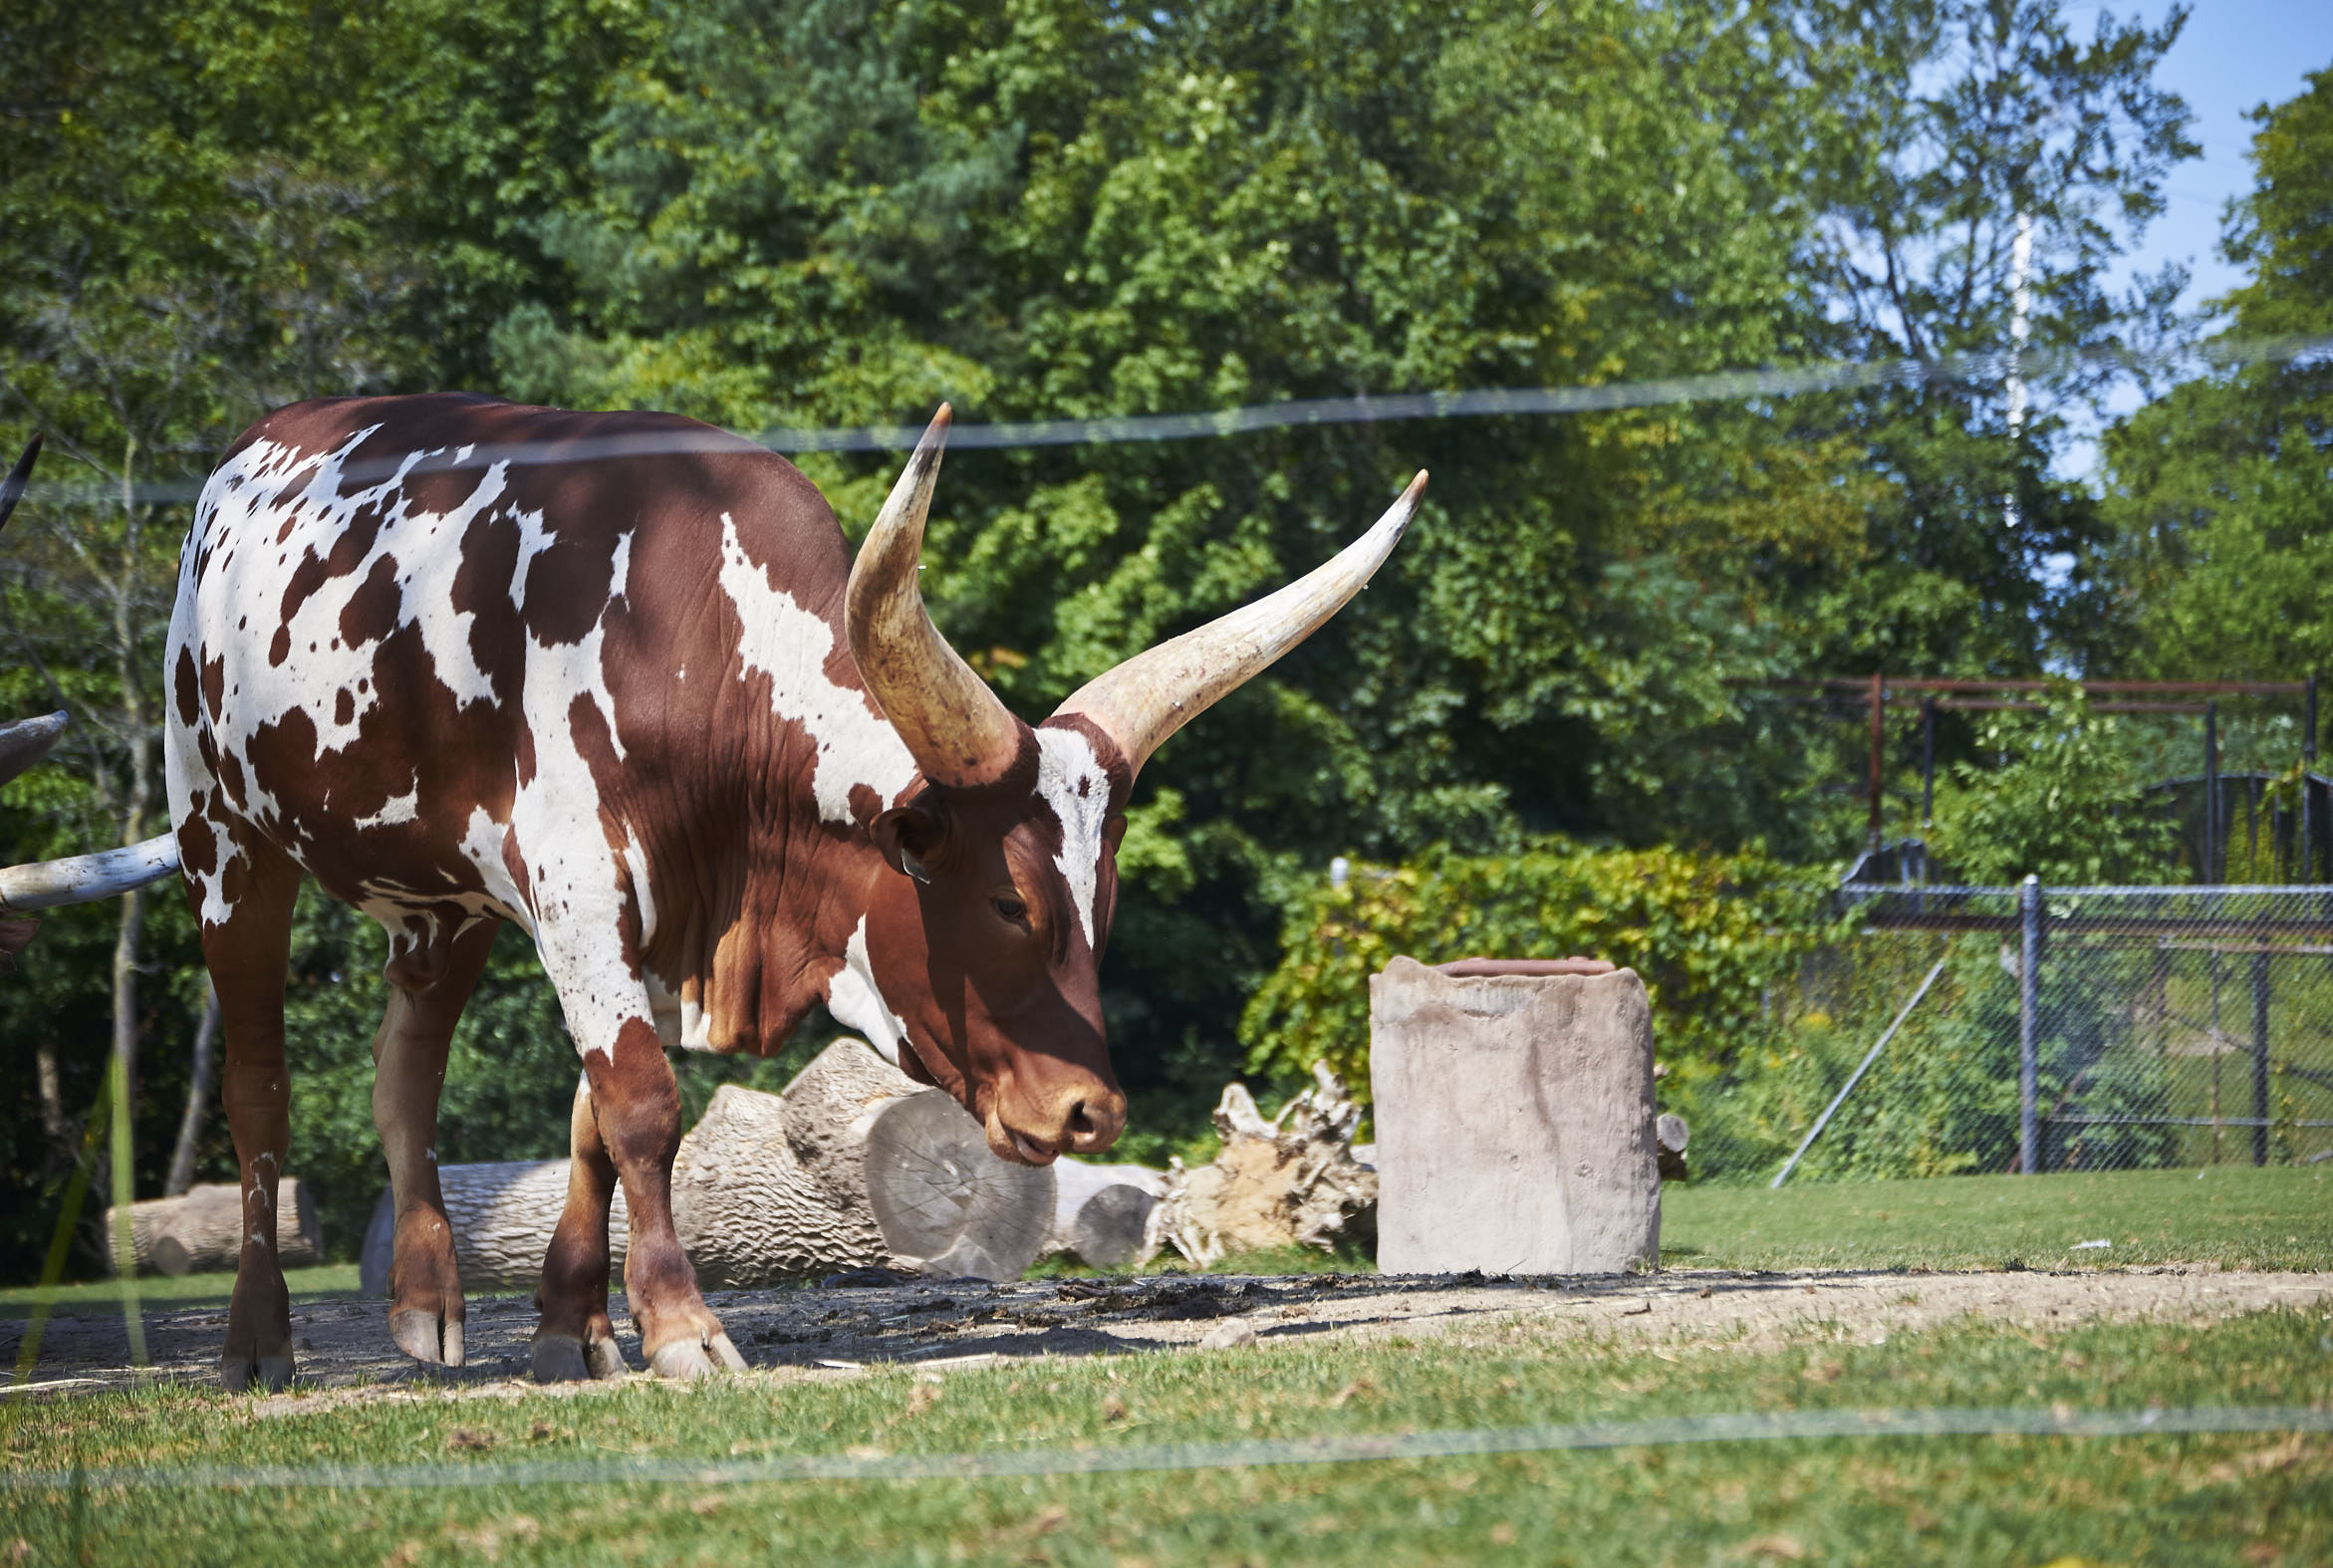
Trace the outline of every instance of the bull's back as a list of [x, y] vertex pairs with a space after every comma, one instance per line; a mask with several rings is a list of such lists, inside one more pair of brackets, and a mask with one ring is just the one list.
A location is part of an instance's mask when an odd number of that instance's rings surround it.
[[448, 900], [518, 913], [502, 837], [522, 802], [543, 813], [621, 814], [627, 773], [654, 776], [648, 759], [702, 754], [706, 723], [680, 672], [695, 658], [701, 693], [736, 643], [706, 592], [719, 575], [724, 517], [801, 579], [803, 599], [838, 604], [848, 556], [822, 500], [789, 464], [728, 434], [667, 414], [572, 414], [450, 394], [306, 403], [278, 411], [245, 434], [206, 484], [184, 556], [169, 653], [171, 723], [173, 812], [181, 822], [206, 779], [223, 806], [291, 855], [336, 895], [360, 902]]

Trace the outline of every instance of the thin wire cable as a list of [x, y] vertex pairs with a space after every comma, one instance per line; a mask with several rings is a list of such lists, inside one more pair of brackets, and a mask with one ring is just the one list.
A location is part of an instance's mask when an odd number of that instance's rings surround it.
[[0, 1477], [0, 1491], [22, 1494], [116, 1487], [144, 1490], [224, 1488], [393, 1490], [560, 1485], [650, 1484], [729, 1485], [777, 1482], [972, 1479], [1240, 1468], [1728, 1442], [1854, 1438], [2031, 1436], [2102, 1438], [2180, 1435], [2333, 1433], [2333, 1409], [2290, 1407], [2204, 1407], [2108, 1411], [2009, 1408], [1866, 1409], [1728, 1414], [1644, 1421], [1231, 1441], [865, 1456], [830, 1454], [724, 1459], [651, 1456], [470, 1463], [124, 1466], [10, 1471]]
[[[1549, 415], [1930, 384], [2005, 382], [2012, 370], [2029, 382], [2088, 371], [2168, 373], [2178, 367], [2218, 372], [2246, 364], [2285, 363], [2333, 351], [2333, 333], [2142, 350], [2116, 348], [2069, 351], [1989, 352], [1916, 359], [1845, 362], [1576, 387], [1495, 389], [1294, 400], [1211, 411], [955, 424], [947, 440], [951, 449], [1020, 449], [1064, 445], [1103, 445], [1222, 437], [1276, 428], [1503, 415]], [[742, 437], [708, 426], [701, 431], [657, 430], [559, 443], [478, 445], [464, 448], [448, 467], [548, 464], [734, 449]], [[781, 453], [910, 450], [924, 431], [920, 424], [773, 428], [749, 439]], [[31, 498], [50, 503], [119, 503], [119, 485], [34, 485]], [[132, 493], [139, 504], [184, 503], [200, 495], [199, 480], [138, 484]], [[411, 459], [347, 469], [343, 479], [378, 482], [400, 473]]]

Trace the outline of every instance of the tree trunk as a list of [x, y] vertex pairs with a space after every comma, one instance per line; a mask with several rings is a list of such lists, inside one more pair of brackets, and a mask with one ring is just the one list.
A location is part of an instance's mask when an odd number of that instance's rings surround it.
[[193, 1042], [188, 1094], [164, 1187], [166, 1197], [184, 1193], [191, 1183], [202, 1130], [214, 1088], [218, 1037], [221, 1025], [220, 1005], [214, 985], [206, 981], [204, 1010]]
[[[780, 1096], [724, 1085], [680, 1146], [673, 1168], [674, 1219], [680, 1238], [706, 1288], [743, 1288], [838, 1269], [882, 1264], [937, 1274], [1014, 1279], [1038, 1256], [1053, 1209], [1052, 1173], [1002, 1162], [987, 1151], [979, 1126], [946, 1094], [916, 1085], [861, 1041], [843, 1040], [828, 1048]], [[465, 1286], [476, 1290], [532, 1288], [566, 1197], [567, 1161], [445, 1166], [438, 1172]], [[360, 1260], [367, 1293], [386, 1290], [394, 1238], [390, 1194], [382, 1193]], [[619, 1271], [629, 1230], [621, 1190], [611, 1214], [611, 1252]]]
[[1374, 1232], [1378, 1174], [1354, 1158], [1351, 1142], [1361, 1114], [1340, 1079], [1323, 1064], [1314, 1064], [1315, 1087], [1294, 1098], [1273, 1121], [1262, 1119], [1244, 1085], [1227, 1085], [1213, 1119], [1224, 1148], [1212, 1164], [1187, 1172], [1175, 1161], [1149, 1223], [1145, 1255], [1168, 1243], [1197, 1267], [1207, 1267], [1229, 1255], [1294, 1246], [1332, 1250], [1342, 1238], [1366, 1239]]
[[[130, 1236], [130, 1256], [136, 1273], [174, 1276], [235, 1269], [242, 1239], [242, 1195], [236, 1183], [199, 1183], [180, 1195], [131, 1203], [125, 1214], [120, 1205], [107, 1210], [103, 1219], [109, 1234], [116, 1234], [127, 1217]], [[324, 1262], [319, 1217], [298, 1177], [285, 1176], [280, 1182], [278, 1218], [280, 1256], [286, 1267], [312, 1266]]]
[[1660, 1203], [1656, 1154], [1652, 1025], [1644, 986], [1632, 969], [1600, 975], [1452, 977], [1399, 956], [1372, 980], [1372, 1073], [1378, 1164], [1384, 1179], [1378, 1262], [1386, 1272], [1618, 1273], [1657, 1263]]

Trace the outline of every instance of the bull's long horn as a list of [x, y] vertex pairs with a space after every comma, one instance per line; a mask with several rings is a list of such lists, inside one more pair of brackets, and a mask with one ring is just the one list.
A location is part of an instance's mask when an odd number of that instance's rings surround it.
[[927, 779], [947, 787], [994, 783], [1018, 757], [1025, 727], [937, 632], [923, 607], [917, 577], [926, 514], [950, 420], [950, 409], [943, 404], [929, 425], [860, 549], [849, 580], [846, 599], [846, 631], [861, 676]]
[[4, 526], [28, 485], [31, 473], [42, 447], [43, 437], [36, 433], [4, 480], [0, 480], [0, 528]]
[[0, 784], [4, 784], [42, 759], [53, 746], [67, 725], [67, 713], [57, 712], [46, 716], [0, 724]]
[[1061, 705], [1054, 717], [1082, 716], [1115, 741], [1134, 773], [1177, 729], [1269, 665], [1321, 626], [1363, 588], [1397, 545], [1416, 509], [1428, 475], [1422, 470], [1388, 511], [1365, 535], [1308, 575], [1262, 599], [1124, 661], [1086, 684]]
[[134, 845], [64, 860], [0, 869], [0, 916], [25, 915], [52, 908], [101, 901], [158, 881], [179, 870], [179, 856], [174, 836], [161, 835]]

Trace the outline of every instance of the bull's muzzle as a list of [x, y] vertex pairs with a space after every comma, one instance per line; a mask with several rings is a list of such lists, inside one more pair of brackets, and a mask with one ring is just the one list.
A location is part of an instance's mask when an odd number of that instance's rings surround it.
[[1126, 1121], [1126, 1099], [1122, 1092], [1096, 1078], [1083, 1085], [1064, 1084], [1036, 1097], [1002, 1093], [992, 1102], [986, 1129], [988, 1145], [1000, 1158], [1034, 1166], [1048, 1165], [1064, 1153], [1087, 1155], [1106, 1151], [1118, 1140]]

